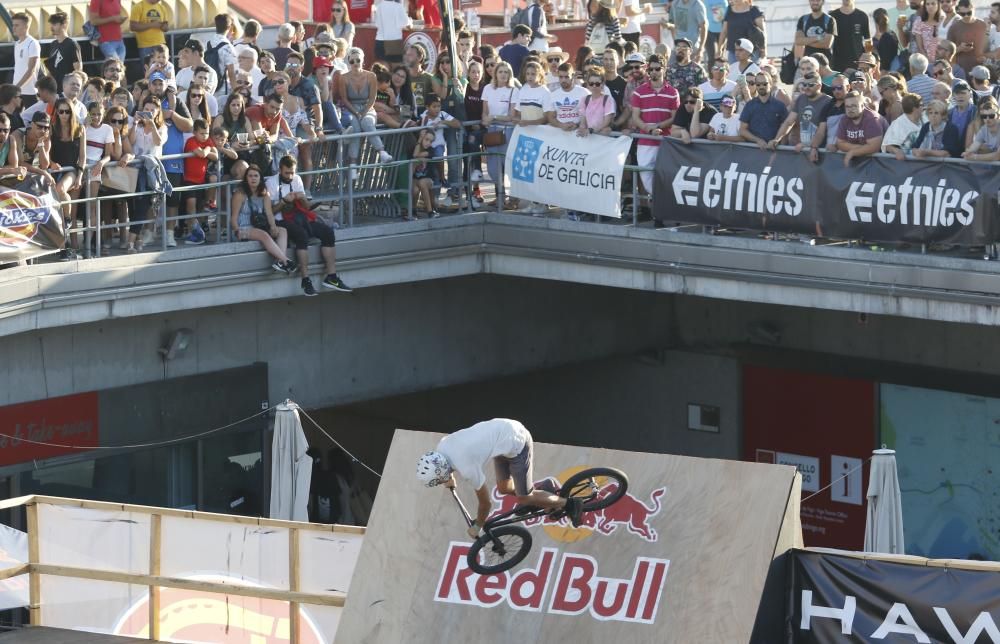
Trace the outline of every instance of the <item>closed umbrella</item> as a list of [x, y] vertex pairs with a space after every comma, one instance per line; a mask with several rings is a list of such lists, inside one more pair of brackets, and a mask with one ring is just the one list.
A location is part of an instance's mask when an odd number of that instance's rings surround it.
[[884, 449], [873, 450], [867, 496], [868, 501], [864, 547], [865, 551], [893, 554], [904, 554], [904, 537], [901, 498], [894, 450]]
[[270, 505], [270, 518], [301, 521], [308, 521], [308, 501], [312, 469], [312, 460], [307, 454], [308, 444], [300, 422], [297, 403], [287, 401], [277, 406], [274, 427], [272, 446], [272, 459]]

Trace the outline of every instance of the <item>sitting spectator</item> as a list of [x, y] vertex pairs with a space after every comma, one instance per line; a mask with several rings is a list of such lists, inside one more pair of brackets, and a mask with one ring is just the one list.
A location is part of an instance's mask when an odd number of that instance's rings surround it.
[[289, 79], [284, 88], [295, 99], [297, 109], [293, 109], [292, 102], [286, 97], [285, 106], [289, 113], [286, 117], [290, 128], [300, 141], [298, 148], [299, 164], [307, 174], [303, 180], [308, 194], [313, 178], [311, 172], [313, 170], [312, 145], [322, 140], [323, 112], [318, 88], [312, 79], [303, 75], [304, 57], [296, 52], [287, 56], [285, 71]]
[[724, 96], [720, 102], [720, 111], [712, 119], [709, 124], [709, 131], [705, 137], [710, 140], [729, 142], [744, 142], [743, 137], [739, 134], [741, 126], [740, 117], [735, 113], [736, 101], [732, 96]]
[[243, 178], [243, 174], [250, 161], [252, 144], [251, 139], [254, 128], [246, 114], [246, 101], [242, 95], [234, 93], [228, 97], [222, 110], [212, 123], [212, 128], [224, 128], [228, 134], [229, 145], [236, 155], [237, 160], [223, 159], [223, 174], [238, 180]]
[[983, 100], [979, 105], [976, 120], [978, 127], [971, 143], [965, 152], [960, 155], [964, 158], [973, 161], [995, 161], [1000, 160], [1000, 123], [998, 105], [996, 100], [991, 97]]
[[57, 184], [47, 170], [50, 164], [51, 126], [50, 116], [41, 111], [35, 115], [24, 131], [11, 132], [11, 145], [15, 146], [18, 152], [19, 164], [24, 167], [28, 173], [42, 176], [44, 185], [54, 186]]
[[858, 71], [850, 72], [849, 80], [850, 82], [850, 90], [856, 92], [862, 96], [864, 103], [866, 109], [877, 110], [878, 101], [874, 96], [872, 92], [869, 77], [862, 72]]
[[962, 144], [957, 127], [947, 122], [947, 103], [935, 100], [930, 102], [925, 112], [928, 120], [921, 128], [912, 147], [912, 155], [917, 158], [937, 158], [958, 157], [962, 155]]
[[336, 269], [335, 236], [334, 231], [322, 221], [311, 211], [307, 209], [306, 196], [301, 178], [295, 173], [296, 161], [292, 155], [286, 155], [281, 158], [279, 164], [279, 174], [266, 178], [266, 187], [274, 209], [274, 217], [278, 227], [287, 229], [288, 237], [295, 246], [296, 252], [296, 262], [300, 274], [303, 293], [308, 297], [317, 295], [308, 273], [309, 262], [308, 243], [310, 236], [320, 240], [322, 258], [324, 262], [326, 275], [322, 282], [322, 286], [342, 292], [352, 291], [337, 274]]
[[908, 93], [904, 83], [899, 82], [894, 76], [886, 75], [880, 78], [877, 84], [877, 88], [881, 98], [878, 109], [878, 113], [886, 118], [889, 122], [893, 122], [903, 114], [902, 103], [901, 105], [902, 96]]
[[863, 97], [856, 92], [850, 91], [844, 99], [845, 117], [840, 120], [837, 133], [836, 148], [840, 151], [845, 153], [844, 162], [845, 166], [849, 166], [851, 159], [862, 156], [867, 156], [880, 152], [883, 135], [883, 129], [878, 116], [872, 111], [865, 108]]
[[668, 65], [667, 81], [681, 93], [690, 87], [697, 87], [709, 80], [703, 67], [692, 59], [692, 46], [690, 41], [685, 38], [677, 38], [675, 42], [675, 60]]
[[816, 59], [810, 56], [804, 56], [798, 60], [792, 84], [793, 88], [793, 94], [796, 92], [800, 81], [803, 76], [810, 73], [814, 73], [819, 74], [819, 65]]
[[603, 68], [598, 66], [592, 66], [587, 71], [586, 85], [588, 92], [584, 98], [581, 110], [581, 117], [578, 128], [578, 136], [585, 137], [592, 133], [608, 135], [611, 131], [616, 109], [615, 100], [604, 92], [605, 84], [605, 74]]
[[11, 84], [0, 85], [0, 109], [7, 117], [13, 130], [24, 129], [24, 122], [21, 116], [22, 102], [22, 95], [20, 90], [17, 85]]
[[982, 65], [976, 65], [969, 73], [969, 79], [972, 90], [976, 95], [978, 100], [992, 95], [994, 88], [991, 84], [991, 74], [989, 69]]
[[964, 81], [954, 86], [953, 99], [953, 107], [949, 109], [948, 121], [956, 126], [959, 132], [960, 138], [963, 143], [963, 149], [967, 147], [971, 142], [972, 135], [970, 126], [974, 121], [976, 113], [976, 107], [972, 100], [972, 90]]
[[736, 88], [736, 82], [728, 78], [728, 64], [723, 58], [718, 58], [712, 63], [710, 79], [699, 86], [705, 102], [713, 107], [718, 109], [724, 96], [731, 96]]
[[[55, 116], [51, 132], [50, 157], [49, 171], [54, 172], [61, 172], [57, 182], [57, 192], [64, 200], [78, 198], [82, 182], [83, 170], [86, 166], [87, 147], [84, 141], [83, 128], [77, 120], [68, 99], [60, 98], [55, 101], [53, 108]], [[73, 229], [75, 223], [78, 203], [63, 204], [63, 213], [65, 229], [69, 231]], [[61, 259], [67, 260], [75, 258], [74, 248], [79, 249], [78, 235], [74, 234], [70, 236], [71, 248], [67, 248], [59, 254]]]
[[929, 63], [927, 57], [919, 53], [910, 55], [909, 62], [911, 77], [907, 84], [910, 93], [915, 93], [921, 96], [922, 100], [926, 103], [933, 99], [931, 91], [936, 80], [927, 74]]
[[[374, 73], [363, 69], [363, 52], [358, 48], [351, 48], [347, 58], [352, 71], [338, 76], [339, 94], [343, 99], [344, 112], [351, 117], [350, 132], [376, 132], [376, 114], [374, 108], [374, 103], [377, 96], [377, 80]], [[368, 137], [368, 142], [378, 153], [380, 163], [389, 163], [394, 159], [384, 148], [384, 144], [379, 136]], [[351, 138], [349, 145], [349, 163], [355, 167], [359, 161], [361, 138]], [[352, 181], [358, 176], [358, 170], [353, 166], [350, 173]]]
[[[211, 140], [208, 122], [201, 118], [195, 118], [193, 125], [193, 136], [185, 142], [184, 152], [192, 155], [184, 158], [184, 186], [203, 186], [208, 180], [208, 164], [219, 159], [215, 143]], [[191, 215], [198, 212], [198, 202], [204, 200], [206, 195], [204, 189], [186, 191], [184, 194], [187, 214]], [[190, 219], [190, 233], [185, 242], [192, 245], [199, 245], [205, 243], [205, 234], [197, 217]]]
[[815, 163], [818, 159], [818, 150], [822, 142], [817, 135], [828, 104], [833, 100], [821, 91], [822, 84], [818, 73], [813, 72], [804, 76], [800, 82], [801, 92], [796, 99], [792, 109], [779, 129], [774, 139], [770, 141], [768, 147], [773, 150], [788, 135], [798, 128], [796, 151], [800, 151], [808, 146], [810, 160]]
[[944, 82], [937, 82], [931, 90], [932, 100], [938, 100], [943, 102], [947, 105], [950, 104], [952, 92], [949, 84]]
[[239, 241], [257, 241], [274, 260], [271, 265], [274, 270], [292, 274], [298, 269], [296, 261], [287, 259], [286, 255], [288, 232], [286, 228], [277, 227], [272, 208], [272, 203], [265, 185], [260, 168], [252, 164], [247, 169], [240, 184], [233, 190], [230, 223]]
[[882, 143], [882, 152], [892, 154], [900, 161], [904, 160], [914, 145], [923, 124], [922, 113], [923, 115], [922, 100], [917, 94], [906, 94], [901, 101], [904, 115], [892, 122], [886, 131]]
[[679, 139], [686, 144], [690, 144], [693, 139], [705, 138], [709, 131], [710, 124], [718, 112], [712, 106], [705, 103], [700, 89], [696, 87], [690, 87], [682, 93], [682, 107], [676, 112], [670, 135]]
[[[433, 186], [435, 174], [434, 166], [431, 161], [435, 156], [434, 142], [435, 134], [431, 129], [420, 130], [417, 143], [411, 155], [414, 161], [413, 167], [412, 199], [414, 208], [422, 197], [429, 218], [436, 218], [440, 216], [437, 210], [435, 190]], [[403, 218], [407, 220], [414, 220], [418, 218], [413, 209]]]
[[746, 104], [740, 116], [741, 124], [740, 134], [745, 141], [756, 143], [761, 150], [766, 150], [770, 142], [777, 136], [779, 128], [788, 116], [788, 110], [784, 103], [772, 97], [770, 75], [763, 73], [758, 73], [754, 79], [754, 86], [757, 94], [756, 98]]

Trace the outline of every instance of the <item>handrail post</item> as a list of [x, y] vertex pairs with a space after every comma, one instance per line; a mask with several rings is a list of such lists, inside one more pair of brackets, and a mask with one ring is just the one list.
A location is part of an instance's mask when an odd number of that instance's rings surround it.
[[161, 231], [161, 250], [166, 251], [168, 247], [168, 234], [173, 234], [172, 230], [168, 232], [167, 219], [167, 198], [165, 194], [161, 195], [158, 211], [158, 219], [160, 223]]
[[38, 510], [37, 504], [33, 502], [25, 505], [27, 526], [29, 577], [29, 617], [31, 626], [42, 626], [40, 587], [40, 573], [33, 567], [40, 563], [40, 552]]

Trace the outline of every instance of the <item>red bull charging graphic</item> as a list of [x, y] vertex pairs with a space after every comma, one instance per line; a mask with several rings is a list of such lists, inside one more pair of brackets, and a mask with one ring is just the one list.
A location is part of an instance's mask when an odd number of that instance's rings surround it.
[[[524, 567], [499, 574], [480, 576], [467, 567], [466, 558], [471, 543], [453, 541], [449, 545], [434, 595], [434, 601], [490, 608], [503, 605], [515, 610], [568, 615], [587, 615], [600, 621], [620, 621], [654, 624], [670, 563], [668, 559], [640, 556], [635, 558], [628, 576], [620, 578], [599, 575], [601, 563], [591, 555], [562, 550], [558, 547], [543, 547], [536, 560]], [[659, 487], [639, 497], [629, 491], [617, 502], [603, 509], [584, 514], [584, 523], [574, 529], [567, 518], [538, 517], [524, 522], [524, 526], [540, 528], [548, 538], [565, 548], [573, 548], [590, 538], [637, 539], [650, 545], [659, 540], [655, 520], [660, 514], [666, 487]], [[559, 474], [535, 482], [535, 488], [558, 489], [562, 482], [584, 467], [573, 467]], [[492, 516], [512, 511], [516, 505], [515, 497], [501, 494], [495, 488], [492, 493], [495, 506]], [[597, 480], [601, 486], [599, 496], [616, 492], [614, 482]]]

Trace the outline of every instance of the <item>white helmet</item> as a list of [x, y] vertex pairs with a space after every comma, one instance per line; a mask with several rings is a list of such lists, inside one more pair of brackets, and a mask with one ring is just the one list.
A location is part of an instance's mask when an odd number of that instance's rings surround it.
[[429, 451], [421, 456], [417, 464], [417, 478], [421, 481], [428, 487], [433, 487], [444, 483], [449, 477], [452, 471], [452, 468], [447, 458], [441, 453], [434, 451]]

